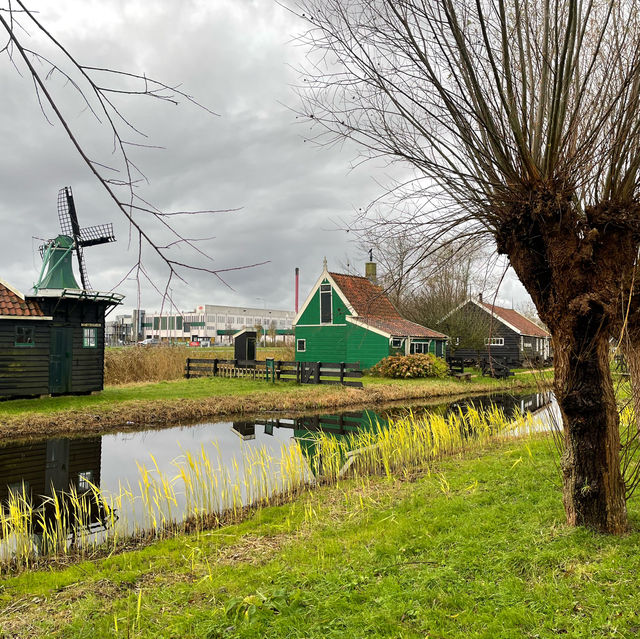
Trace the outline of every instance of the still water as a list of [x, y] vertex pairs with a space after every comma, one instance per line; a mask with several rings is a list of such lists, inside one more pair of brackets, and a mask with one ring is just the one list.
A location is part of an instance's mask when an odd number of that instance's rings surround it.
[[[141, 468], [146, 467], [153, 476], [175, 477], [177, 471], [176, 461], [185, 464], [188, 455], [204, 455], [215, 460], [216, 470], [222, 469], [232, 481], [246, 472], [242, 461], [262, 454], [277, 460], [292, 440], [298, 441], [303, 455], [313, 432], [321, 431], [339, 438], [357, 430], [373, 428], [376, 422], [384, 426], [388, 418], [406, 413], [407, 409], [389, 408], [345, 413], [286, 418], [281, 416], [245, 421], [208, 423], [132, 433], [118, 433], [95, 437], [68, 439], [61, 438], [0, 446], [0, 503], [6, 503], [10, 492], [26, 493], [36, 506], [42, 496], [67, 493], [74, 488], [79, 494], [87, 491], [91, 485], [99, 487], [103, 495], [116, 494], [129, 487], [135, 492], [140, 485]], [[518, 412], [541, 413], [540, 429], [549, 429], [543, 415], [554, 409], [552, 399], [548, 392], [521, 396], [497, 395], [472, 398], [435, 406], [416, 406], [411, 409], [414, 413], [433, 412], [444, 415], [452, 411], [464, 410], [469, 404], [478, 407], [494, 404], [502, 408], [508, 417]], [[142, 513], [134, 501], [121, 505], [119, 516], [134, 525], [143, 526]], [[184, 496], [177, 495], [176, 513], [184, 508]], [[278, 489], [278, 477], [273, 478], [273, 490]], [[250, 501], [251, 495], [243, 494], [242, 501]]]

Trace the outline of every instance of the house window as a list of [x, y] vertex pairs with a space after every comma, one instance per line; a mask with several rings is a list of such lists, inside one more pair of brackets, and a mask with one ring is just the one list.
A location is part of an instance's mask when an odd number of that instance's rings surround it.
[[26, 347], [30, 347], [35, 345], [34, 330], [33, 326], [16, 326], [15, 333], [15, 346]]
[[89, 471], [80, 472], [78, 476], [78, 490], [82, 492], [86, 492], [90, 490], [93, 482], [93, 471], [89, 470]]
[[83, 330], [83, 348], [97, 348], [97, 327], [84, 327]]
[[296, 348], [298, 352], [306, 352], [306, 339], [298, 339]]
[[410, 353], [414, 354], [415, 353], [429, 353], [429, 342], [412, 342], [410, 346]]
[[504, 346], [504, 338], [502, 337], [493, 337], [491, 338], [485, 338], [484, 342], [485, 346]]
[[327, 283], [328, 284], [321, 284], [320, 291], [320, 320], [322, 324], [332, 323], [332, 290], [331, 285]]
[[402, 342], [403, 342], [402, 338], [392, 338], [392, 347], [395, 348], [401, 348], [402, 346]]

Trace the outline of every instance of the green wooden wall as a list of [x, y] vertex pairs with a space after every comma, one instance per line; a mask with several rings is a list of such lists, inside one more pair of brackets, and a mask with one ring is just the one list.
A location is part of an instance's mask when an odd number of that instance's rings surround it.
[[[311, 361], [336, 362], [347, 361], [346, 334], [346, 326], [325, 325], [319, 326], [296, 326], [295, 332], [296, 348], [296, 361], [303, 361], [307, 362]], [[297, 346], [299, 339], [306, 339], [306, 352], [298, 352]]]
[[[318, 289], [304, 311], [298, 323], [300, 325], [315, 325], [320, 323], [320, 289]], [[346, 316], [351, 314], [345, 304], [338, 294], [335, 289], [332, 289], [332, 294], [333, 324], [344, 324]], [[321, 283], [330, 283], [326, 279]]]
[[347, 331], [347, 350], [346, 355], [348, 362], [357, 362], [359, 361], [362, 369], [370, 368], [382, 359], [390, 354], [389, 338], [356, 325], [348, 324]]

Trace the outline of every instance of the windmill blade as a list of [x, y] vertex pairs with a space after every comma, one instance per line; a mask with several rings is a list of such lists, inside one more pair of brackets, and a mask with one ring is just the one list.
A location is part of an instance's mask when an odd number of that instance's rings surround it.
[[87, 272], [86, 265], [84, 258], [82, 246], [78, 244], [76, 246], [76, 252], [78, 261], [81, 280], [83, 289], [86, 291], [91, 291], [93, 290], [89, 281]]
[[110, 223], [88, 227], [80, 229], [79, 239], [78, 241], [80, 246], [84, 247], [97, 245], [116, 241], [112, 224]]
[[57, 207], [60, 226], [63, 235], [69, 236], [76, 241], [80, 236], [80, 229], [71, 187], [63, 187], [58, 194]]

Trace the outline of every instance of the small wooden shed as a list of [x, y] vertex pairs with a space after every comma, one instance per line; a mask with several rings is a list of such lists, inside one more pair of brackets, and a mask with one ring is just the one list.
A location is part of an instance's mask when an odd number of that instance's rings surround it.
[[324, 269], [294, 321], [296, 352], [296, 361], [359, 362], [363, 369], [370, 368], [385, 357], [395, 354], [431, 353], [444, 358], [447, 336], [443, 334], [405, 319], [399, 313], [380, 286], [375, 283], [375, 264], [367, 263], [369, 277], [329, 272], [325, 261]]
[[104, 335], [105, 315], [108, 309], [122, 301], [122, 295], [89, 292], [78, 289], [40, 289], [36, 295], [26, 296], [0, 279], [0, 398], [22, 397], [55, 394], [79, 394], [102, 390], [104, 378]]

